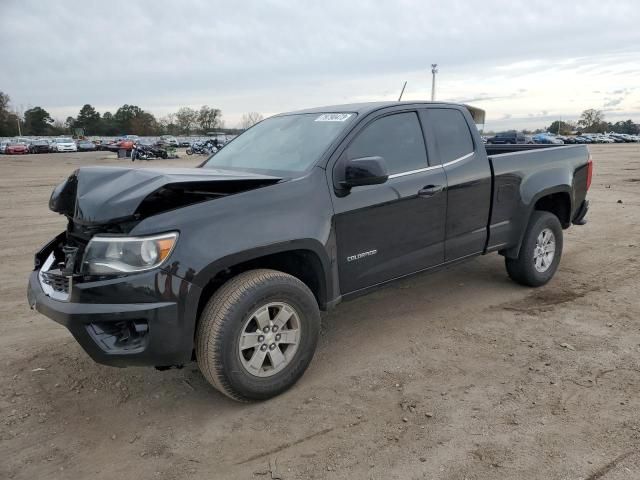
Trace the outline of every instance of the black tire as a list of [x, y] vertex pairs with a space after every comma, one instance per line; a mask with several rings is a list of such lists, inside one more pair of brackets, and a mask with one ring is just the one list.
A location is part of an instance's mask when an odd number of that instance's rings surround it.
[[193, 151], [189, 148], [187, 148], [185, 152], [188, 155], [192, 155]]
[[[201, 314], [196, 334], [196, 357], [200, 370], [212, 386], [230, 398], [240, 401], [263, 400], [276, 396], [291, 387], [304, 373], [313, 357], [320, 333], [320, 317], [318, 305], [313, 294], [305, 284], [293, 276], [274, 270], [260, 269], [245, 272], [231, 279], [216, 291]], [[247, 370], [241, 361], [239, 343], [246, 322], [257, 309], [272, 302], [284, 302], [295, 310], [300, 322], [300, 333], [298, 346], [288, 363], [278, 372], [270, 376], [262, 377], [254, 375]]]
[[[528, 224], [520, 250], [519, 255], [516, 259], [505, 258], [505, 263], [508, 274], [511, 279], [520, 284], [527, 286], [536, 287], [541, 286], [549, 282], [554, 275], [559, 265], [562, 253], [563, 243], [563, 234], [562, 227], [559, 220], [554, 214], [544, 211], [534, 211]], [[553, 259], [547, 269], [543, 272], [537, 270], [535, 266], [534, 257], [538, 237], [544, 229], [550, 229], [555, 238], [555, 250]]]

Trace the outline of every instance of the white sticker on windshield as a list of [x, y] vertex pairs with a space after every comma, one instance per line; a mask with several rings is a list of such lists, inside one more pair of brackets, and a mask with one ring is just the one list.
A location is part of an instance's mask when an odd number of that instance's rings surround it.
[[350, 118], [353, 115], [349, 113], [329, 113], [325, 114], [322, 114], [314, 120], [317, 122], [343, 122]]

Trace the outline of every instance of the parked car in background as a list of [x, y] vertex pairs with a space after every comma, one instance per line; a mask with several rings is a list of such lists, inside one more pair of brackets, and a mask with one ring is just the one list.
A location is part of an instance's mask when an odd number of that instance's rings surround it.
[[55, 138], [51, 149], [55, 152], [77, 152], [77, 146], [74, 140], [70, 138], [65, 137], [63, 138]]
[[621, 141], [622, 142], [627, 143], [636, 142], [640, 141], [640, 137], [636, 136], [637, 135], [632, 135], [621, 133], [617, 134], [611, 134], [610, 136]]
[[564, 141], [550, 134], [546, 133], [538, 134], [533, 136], [534, 143], [539, 144], [564, 144]]
[[115, 145], [115, 150], [112, 146], [109, 150], [118, 151], [119, 149], [132, 150], [136, 142], [139, 141], [139, 137], [135, 136], [125, 136], [118, 140], [118, 141]]
[[495, 136], [488, 139], [487, 142], [489, 144], [526, 144], [526, 139], [525, 134], [514, 131], [509, 131], [496, 134]]
[[101, 149], [107, 151], [116, 152], [121, 148], [120, 146], [121, 140], [117, 140], [119, 141], [113, 141], [106, 143], [102, 144]]
[[1, 142], [0, 143], [0, 154], [4, 154], [7, 146], [10, 142], [8, 141], [3, 141]]
[[179, 142], [178, 141], [174, 136], [170, 135], [162, 135], [160, 138], [159, 144], [165, 146], [177, 147], [179, 146]]
[[4, 153], [8, 155], [13, 154], [25, 154], [29, 153], [28, 146], [23, 143], [19, 143], [16, 141], [12, 141], [7, 144]]
[[82, 152], [83, 151], [94, 151], [96, 150], [96, 146], [92, 141], [86, 140], [79, 140], [77, 143], [77, 150]]
[[96, 147], [96, 150], [101, 151], [108, 151], [110, 150], [110, 146], [115, 144], [116, 143], [112, 140], [107, 140], [102, 139], [98, 140], [95, 140], [94, 143]]
[[34, 140], [30, 143], [28, 147], [29, 153], [48, 153], [50, 150], [50, 146], [48, 141], [43, 139], [38, 140]]

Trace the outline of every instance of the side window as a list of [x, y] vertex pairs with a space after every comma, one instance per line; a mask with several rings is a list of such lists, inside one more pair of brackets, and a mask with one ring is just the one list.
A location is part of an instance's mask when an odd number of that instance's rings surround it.
[[428, 167], [424, 140], [417, 114], [412, 112], [389, 115], [373, 121], [362, 130], [347, 149], [347, 155], [349, 159], [373, 156], [380, 156], [384, 158], [390, 175]]
[[463, 115], [460, 111], [453, 109], [443, 109], [435, 108], [424, 110], [424, 117], [426, 118], [427, 128], [431, 129], [433, 133], [435, 145], [438, 156], [438, 161], [433, 163], [443, 164], [457, 159], [474, 151], [473, 140], [466, 121]]

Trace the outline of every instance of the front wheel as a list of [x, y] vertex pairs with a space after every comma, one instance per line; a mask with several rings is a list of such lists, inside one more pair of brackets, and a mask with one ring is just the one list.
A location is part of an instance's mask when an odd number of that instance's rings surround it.
[[189, 148], [186, 149], [186, 154], [188, 155], [192, 155], [193, 151]]
[[217, 389], [226, 395], [238, 401], [263, 400], [276, 396], [291, 387], [302, 375], [313, 358], [320, 332], [320, 318], [318, 306], [313, 294], [305, 284], [293, 276], [275, 270], [259, 269], [242, 273], [225, 283], [210, 299], [200, 318], [196, 335], [196, 355], [199, 367], [206, 379]]
[[511, 279], [523, 285], [535, 287], [541, 286], [549, 282], [554, 275], [558, 267], [562, 253], [563, 243], [563, 231], [559, 220], [554, 214], [544, 211], [535, 211], [532, 215], [523, 240], [518, 257], [514, 259], [505, 258], [506, 269]]

